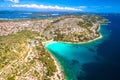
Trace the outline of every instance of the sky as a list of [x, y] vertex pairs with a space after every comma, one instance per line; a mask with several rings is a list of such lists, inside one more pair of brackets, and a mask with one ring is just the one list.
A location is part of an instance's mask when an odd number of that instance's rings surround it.
[[108, 12], [112, 13], [110, 12], [120, 13], [120, 0], [0, 0], [0, 11], [5, 10], [21, 10], [26, 11], [24, 10], [29, 11], [71, 11], [86, 12], [105, 12], [110, 13]]

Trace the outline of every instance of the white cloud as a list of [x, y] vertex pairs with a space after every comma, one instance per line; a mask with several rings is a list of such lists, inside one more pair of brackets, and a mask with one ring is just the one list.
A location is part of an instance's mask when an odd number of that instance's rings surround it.
[[79, 8], [83, 9], [87, 8], [87, 6], [80, 6]]
[[15, 3], [19, 3], [19, 0], [6, 0], [4, 1], [9, 1]]
[[30, 4], [14, 4], [16, 5], [12, 5], [12, 7], [25, 8], [32, 8], [41, 9], [45, 9], [58, 10], [62, 10], [75, 11], [84, 11], [80, 8], [76, 8], [70, 7], [66, 7], [56, 6], [58, 5], [54, 6], [48, 6], [44, 5]]

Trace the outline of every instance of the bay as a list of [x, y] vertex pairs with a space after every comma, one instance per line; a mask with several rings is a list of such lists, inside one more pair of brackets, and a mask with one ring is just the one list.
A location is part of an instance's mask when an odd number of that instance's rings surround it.
[[76, 44], [61, 42], [53, 42], [46, 45], [46, 47], [51, 53], [58, 61], [61, 65], [63, 69], [63, 71], [66, 77], [66, 80], [114, 80], [120, 80], [119, 73], [120, 75], [120, 68], [119, 70], [120, 65], [119, 61], [120, 61], [120, 42], [120, 26], [119, 20], [120, 22], [120, 16], [118, 15], [111, 14], [107, 15], [102, 15], [107, 18], [112, 23], [110, 23], [106, 25], [101, 25], [100, 33], [101, 33], [103, 37], [101, 39], [93, 41], [88, 43], [80, 44]]

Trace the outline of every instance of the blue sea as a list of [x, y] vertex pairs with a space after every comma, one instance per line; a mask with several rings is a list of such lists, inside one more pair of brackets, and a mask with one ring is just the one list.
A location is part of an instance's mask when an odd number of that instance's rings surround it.
[[0, 11], [0, 20], [13, 20], [26, 19], [38, 19], [49, 18], [53, 17], [51, 18], [56, 17], [63, 15], [78, 14], [75, 12], [51, 12], [53, 11], [49, 12], [50, 11], [46, 12], [36, 12], [26, 11], [28, 12], [24, 11]]
[[39, 19], [44, 18], [57, 17], [64, 14], [65, 13], [55, 12], [31, 12], [17, 11], [0, 11], [0, 19], [5, 20], [13, 20], [26, 19], [34, 19], [38, 18], [36, 19], [41, 18]]
[[[53, 55], [60, 64], [62, 68], [65, 75], [66, 80], [120, 80], [120, 14], [96, 14], [106, 18], [111, 22], [105, 25], [101, 25], [101, 28], [99, 32], [101, 33], [103, 37], [102, 38], [88, 43], [80, 44], [73, 44], [61, 42], [52, 42], [48, 44], [45, 46], [48, 51]], [[2, 11], [4, 12], [0, 12], [0, 19], [16, 19], [27, 19], [38, 18], [42, 18], [55, 17], [63, 15], [67, 15], [69, 13], [51, 13], [27, 12], [10, 12]]]
[[109, 23], [105, 25], [101, 25], [101, 28], [99, 32], [101, 33], [103, 37], [101, 39], [93, 41], [88, 43], [80, 44], [73, 44], [61, 42], [52, 42], [46, 45], [46, 47], [51, 53], [58, 61], [61, 65], [66, 78], [66, 80], [120, 80], [120, 16], [118, 13], [117, 15], [113, 14], [109, 14], [105, 15], [99, 14], [99, 15], [104, 17], [108, 19], [109, 19], [110, 23]]

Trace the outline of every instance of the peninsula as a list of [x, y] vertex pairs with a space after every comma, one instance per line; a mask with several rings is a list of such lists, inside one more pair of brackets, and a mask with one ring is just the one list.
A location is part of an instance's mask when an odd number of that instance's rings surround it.
[[73, 43], [86, 42], [99, 38], [101, 36], [99, 32], [100, 24], [101, 23], [106, 22], [107, 20], [99, 16], [95, 15], [84, 15], [80, 14], [82, 15], [69, 15], [52, 18], [40, 19], [17, 20], [0, 20], [0, 80], [63, 80], [65, 79], [64, 74], [59, 64], [54, 58], [45, 48], [43, 43], [49, 41], [49, 40], [56, 41], [69, 42]]

